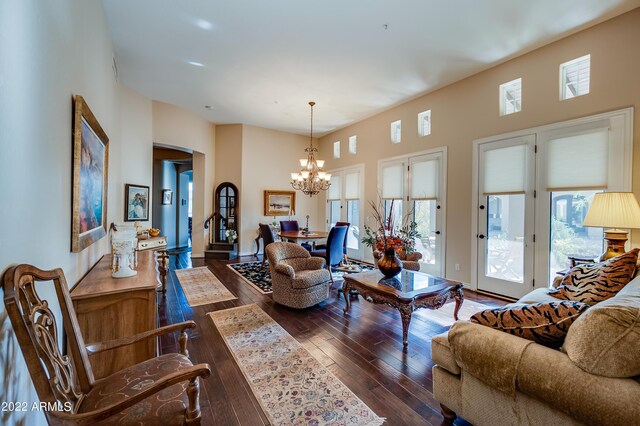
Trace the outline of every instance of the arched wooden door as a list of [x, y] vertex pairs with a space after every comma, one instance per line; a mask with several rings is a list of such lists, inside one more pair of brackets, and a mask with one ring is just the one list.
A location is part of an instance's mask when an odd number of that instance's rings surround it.
[[229, 182], [224, 182], [217, 187], [214, 194], [215, 212], [215, 242], [227, 242], [226, 230], [232, 229], [238, 233], [239, 203], [239, 194], [235, 185]]

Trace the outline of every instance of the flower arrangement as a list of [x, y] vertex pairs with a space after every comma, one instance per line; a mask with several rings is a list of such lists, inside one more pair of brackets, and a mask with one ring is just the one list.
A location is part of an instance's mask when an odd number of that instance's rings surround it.
[[227, 236], [227, 241], [233, 242], [237, 237], [237, 232], [233, 229], [227, 229], [225, 232], [226, 238]]
[[388, 215], [384, 214], [384, 206], [382, 202], [376, 205], [371, 200], [369, 203], [372, 208], [373, 212], [372, 216], [375, 222], [375, 229], [368, 225], [364, 224], [365, 235], [362, 239], [363, 244], [383, 252], [389, 250], [394, 250], [397, 254], [403, 251], [409, 254], [415, 252], [415, 239], [421, 237], [418, 231], [416, 222], [412, 220], [412, 213], [410, 212], [403, 217], [399, 224], [394, 214], [394, 205], [396, 200], [392, 200], [390, 206]]

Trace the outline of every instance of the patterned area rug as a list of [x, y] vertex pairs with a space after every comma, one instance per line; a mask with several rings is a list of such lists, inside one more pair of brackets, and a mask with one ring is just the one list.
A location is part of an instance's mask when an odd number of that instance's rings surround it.
[[[414, 313], [414, 315], [422, 316], [430, 321], [434, 322], [442, 326], [449, 327], [455, 322], [453, 314], [455, 307], [455, 302], [449, 302], [440, 308], [435, 310], [419, 310]], [[476, 313], [484, 310], [493, 308], [494, 307], [482, 304], [482, 303], [470, 300], [464, 300], [459, 312], [458, 313], [459, 320], [469, 320], [472, 315]]]
[[197, 306], [224, 301], [231, 300], [236, 298], [218, 279], [206, 266], [188, 269], [180, 269], [175, 271], [176, 275], [190, 306]]
[[[268, 263], [266, 263], [264, 268], [262, 268], [260, 260], [255, 262], [249, 262], [230, 264], [226, 265], [238, 274], [248, 283], [262, 294], [268, 294], [272, 293], [271, 275], [269, 270]], [[372, 265], [354, 260], [350, 262], [359, 266], [360, 266], [363, 271], [374, 269]], [[333, 270], [332, 272], [334, 280], [342, 278], [343, 272]]]
[[248, 382], [263, 410], [273, 425], [381, 425], [385, 419], [379, 417], [317, 360], [299, 343], [254, 303], [244, 306], [217, 311], [209, 314]]
[[261, 261], [257, 261], [255, 262], [249, 262], [230, 264], [227, 265], [230, 269], [238, 274], [248, 283], [262, 294], [268, 294], [272, 293], [271, 275], [270, 275], [268, 263], [265, 263], [264, 269], [261, 265]]

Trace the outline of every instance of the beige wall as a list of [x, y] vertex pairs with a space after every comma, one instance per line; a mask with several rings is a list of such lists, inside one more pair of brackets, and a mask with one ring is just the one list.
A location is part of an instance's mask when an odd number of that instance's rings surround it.
[[[154, 101], [152, 109], [153, 129], [153, 142], [160, 146], [184, 149], [193, 153], [193, 170], [192, 243], [192, 257], [203, 257], [208, 234], [204, 228], [204, 221], [213, 211], [213, 200], [215, 156], [215, 127], [195, 114], [170, 104]], [[157, 196], [161, 188], [154, 188], [154, 195]]]
[[[308, 137], [256, 127], [244, 125], [242, 135], [242, 168], [241, 209], [240, 250], [241, 254], [252, 254], [255, 250], [254, 240], [256, 236], [259, 223], [269, 223], [274, 220], [272, 216], [267, 217], [263, 216], [263, 190], [293, 190], [289, 184], [291, 172], [299, 170], [299, 159], [306, 156], [304, 151], [308, 144]], [[322, 225], [322, 219], [318, 214], [318, 204], [317, 197], [311, 198], [296, 190], [296, 203], [295, 216], [291, 219], [297, 219], [303, 227], [306, 221], [305, 215], [310, 215], [309, 223], [311, 227], [316, 229]], [[276, 221], [285, 220], [288, 217], [276, 217]]]
[[[374, 200], [377, 195], [377, 160], [385, 158], [442, 146], [448, 146], [447, 233], [446, 277], [470, 282], [471, 244], [476, 242], [471, 235], [472, 140], [479, 138], [561, 121], [640, 104], [640, 50], [637, 45], [640, 38], [640, 8], [628, 13], [539, 49], [456, 83], [411, 101], [321, 138], [320, 158], [327, 158], [327, 169], [343, 167], [358, 163], [366, 163], [365, 200]], [[590, 94], [565, 101], [559, 101], [559, 64], [586, 54], [591, 54], [591, 79]], [[498, 85], [518, 77], [522, 78], [522, 112], [500, 118], [498, 108]], [[640, 114], [636, 113], [634, 119], [634, 160], [633, 189], [640, 198]], [[432, 109], [432, 135], [419, 138], [417, 131], [417, 113], [427, 109]], [[398, 119], [402, 119], [402, 143], [394, 145], [389, 142], [389, 123]], [[358, 138], [358, 153], [354, 155], [347, 154], [347, 138], [354, 133]], [[341, 140], [343, 158], [332, 160], [332, 141]], [[632, 243], [639, 244], [640, 234], [634, 230]], [[453, 270], [456, 263], [461, 264], [461, 272]], [[324, 206], [318, 209], [318, 215], [324, 215]], [[366, 209], [365, 218], [371, 212]]]
[[[113, 52], [101, 1], [61, 0], [55, 2], [24, 1], [0, 2], [0, 158], [0, 273], [13, 264], [28, 263], [43, 269], [63, 268], [69, 285], [74, 285], [102, 255], [109, 251], [108, 239], [104, 238], [79, 253], [70, 253], [71, 222], [72, 94], [82, 95], [110, 139], [107, 222], [122, 221], [124, 210], [124, 182], [151, 184], [151, 129], [150, 101], [117, 84], [112, 67]], [[4, 305], [0, 305], [0, 364], [10, 367], [0, 377], [0, 401], [25, 401], [29, 406], [38, 400], [18, 345], [8, 321]], [[47, 424], [41, 411], [1, 413], [2, 424]], [[51, 283], [40, 285], [41, 296], [50, 301], [54, 313], [59, 311]]]
[[243, 125], [239, 124], [233, 124], [231, 125], [218, 125], [215, 127], [216, 137], [216, 147], [215, 178], [216, 186], [224, 182], [232, 182], [237, 188], [241, 188], [242, 168], [242, 151]]

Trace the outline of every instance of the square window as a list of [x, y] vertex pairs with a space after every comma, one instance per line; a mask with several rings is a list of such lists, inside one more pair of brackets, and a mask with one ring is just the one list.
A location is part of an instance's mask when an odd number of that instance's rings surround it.
[[390, 128], [391, 138], [391, 142], [394, 143], [400, 143], [401, 141], [401, 120], [399, 120], [391, 123]]
[[590, 55], [585, 55], [585, 56], [566, 62], [560, 65], [560, 99], [564, 100], [579, 96], [589, 94], [590, 78]]
[[500, 95], [500, 115], [502, 116], [522, 111], [521, 110], [522, 106], [521, 92], [522, 80], [523, 79], [519, 78], [500, 85], [499, 89]]
[[337, 141], [333, 143], [333, 158], [340, 158], [340, 141]]
[[356, 154], [357, 148], [357, 136], [355, 135], [353, 135], [349, 137], [349, 144], [348, 149], [350, 154]]
[[422, 112], [418, 114], [418, 131], [420, 136], [426, 136], [431, 134], [431, 110], [427, 110]]

